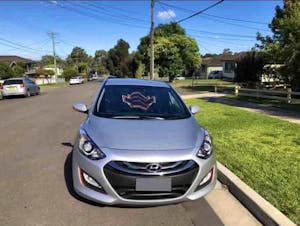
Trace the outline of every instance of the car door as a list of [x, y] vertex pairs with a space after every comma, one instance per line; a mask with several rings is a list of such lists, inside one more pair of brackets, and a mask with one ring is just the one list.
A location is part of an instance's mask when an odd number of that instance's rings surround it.
[[30, 79], [29, 80], [32, 87], [32, 89], [35, 95], [36, 94], [38, 93], [38, 87], [35, 83], [35, 82]]

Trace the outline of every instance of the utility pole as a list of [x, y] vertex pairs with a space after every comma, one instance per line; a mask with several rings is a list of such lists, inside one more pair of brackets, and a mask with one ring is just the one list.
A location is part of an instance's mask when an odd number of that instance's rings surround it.
[[53, 32], [49, 33], [49, 34], [52, 40], [52, 44], [53, 52], [54, 64], [55, 74], [54, 78], [55, 76], [55, 80], [56, 82], [58, 72], [57, 71], [57, 64], [56, 59], [55, 44], [55, 35], [57, 35]]
[[151, 23], [150, 40], [150, 79], [153, 80], [154, 80], [154, 10], [155, 0], [151, 0]]

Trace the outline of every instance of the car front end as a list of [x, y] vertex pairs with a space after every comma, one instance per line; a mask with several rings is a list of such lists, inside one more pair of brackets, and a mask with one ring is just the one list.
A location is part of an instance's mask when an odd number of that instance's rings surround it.
[[[108, 205], [127, 205], [140, 206], [169, 204], [198, 199], [211, 191], [216, 183], [216, 161], [214, 155], [211, 137], [206, 130], [198, 125], [192, 114], [197, 111], [197, 107], [192, 107], [188, 111], [175, 92], [164, 87], [160, 89], [143, 87], [125, 86], [119, 89], [113, 86], [105, 86], [94, 101], [90, 111], [83, 104], [73, 104], [74, 109], [88, 114], [87, 119], [82, 123], [73, 147], [72, 169], [74, 190], [81, 196], [96, 202]], [[155, 117], [148, 114], [139, 115], [135, 112], [159, 111], [165, 103], [163, 99], [174, 94], [172, 101], [177, 107], [182, 105], [181, 114], [171, 115], [161, 114], [161, 117]], [[122, 109], [126, 108], [126, 115], [120, 113], [118, 108], [118, 114], [107, 114], [103, 106], [109, 111], [115, 111], [118, 104]], [[148, 94], [155, 93], [157, 98], [151, 101], [152, 96], [144, 96], [134, 90], [138, 89]], [[127, 95], [123, 95], [120, 101], [118, 93], [130, 93]], [[133, 114], [128, 115], [128, 110], [132, 110]], [[136, 110], [137, 106], [144, 110]], [[152, 106], [153, 110], [148, 110]]]

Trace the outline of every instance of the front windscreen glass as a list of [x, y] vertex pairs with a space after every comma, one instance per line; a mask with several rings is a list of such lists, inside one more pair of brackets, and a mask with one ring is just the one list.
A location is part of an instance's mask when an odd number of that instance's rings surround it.
[[100, 94], [94, 111], [94, 114], [101, 117], [118, 118], [134, 117], [143, 119], [146, 118], [154, 117], [162, 119], [177, 119], [190, 117], [190, 113], [179, 97], [171, 88], [165, 87], [139, 86], [129, 85], [106, 85]]

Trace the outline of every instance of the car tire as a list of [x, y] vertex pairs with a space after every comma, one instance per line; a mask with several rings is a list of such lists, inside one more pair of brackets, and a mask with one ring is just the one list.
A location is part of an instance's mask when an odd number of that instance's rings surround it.
[[26, 97], [30, 97], [31, 95], [30, 90], [27, 90], [25, 96]]
[[40, 88], [38, 86], [38, 92], [37, 90], [36, 95], [40, 95]]

